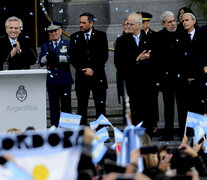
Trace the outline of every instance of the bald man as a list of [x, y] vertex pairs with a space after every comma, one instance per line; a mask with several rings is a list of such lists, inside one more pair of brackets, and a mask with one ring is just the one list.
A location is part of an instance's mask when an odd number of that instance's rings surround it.
[[145, 32], [141, 29], [142, 25], [142, 16], [134, 12], [128, 16], [127, 21], [128, 33], [117, 39], [115, 50], [114, 62], [117, 69], [118, 74], [121, 75], [124, 82], [126, 86], [126, 90], [129, 97], [129, 101], [131, 110], [132, 124], [136, 126], [139, 122], [143, 121], [143, 125], [146, 129], [147, 133], [151, 135], [152, 133], [152, 127], [150, 124], [152, 108], [152, 89], [153, 85], [152, 76], [152, 69], [150, 55], [151, 50], [150, 45], [148, 41], [148, 37]]

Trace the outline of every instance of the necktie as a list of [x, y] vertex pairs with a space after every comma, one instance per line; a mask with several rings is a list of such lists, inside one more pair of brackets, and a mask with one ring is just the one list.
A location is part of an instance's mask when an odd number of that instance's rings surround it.
[[191, 37], [191, 33], [187, 34], [189, 35], [190, 40], [192, 40]]
[[89, 41], [89, 34], [86, 34], [86, 42], [88, 45]]
[[54, 48], [56, 52], [57, 46], [58, 48], [58, 43], [56, 41], [55, 44], [55, 48]]
[[137, 45], [138, 47], [139, 45], [139, 37], [138, 36], [134, 36], [135, 41]]

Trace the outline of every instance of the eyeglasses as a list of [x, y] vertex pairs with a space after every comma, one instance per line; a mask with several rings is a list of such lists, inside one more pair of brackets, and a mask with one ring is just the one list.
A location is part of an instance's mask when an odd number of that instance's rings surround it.
[[127, 26], [133, 26], [137, 24], [127, 23]]

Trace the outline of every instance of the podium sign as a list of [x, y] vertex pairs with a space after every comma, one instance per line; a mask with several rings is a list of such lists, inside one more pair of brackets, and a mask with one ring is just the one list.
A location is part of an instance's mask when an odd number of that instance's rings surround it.
[[47, 70], [41, 69], [37, 69], [33, 70], [12, 70], [0, 71], [0, 128], [0, 132], [5, 132], [11, 128], [17, 128], [23, 131], [29, 126], [33, 126], [36, 129], [46, 129], [47, 122], [46, 111], [46, 80]]

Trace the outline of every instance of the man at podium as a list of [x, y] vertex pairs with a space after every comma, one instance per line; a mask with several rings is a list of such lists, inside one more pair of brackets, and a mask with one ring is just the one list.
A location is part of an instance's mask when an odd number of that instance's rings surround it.
[[1, 57], [0, 66], [0, 70], [3, 70], [3, 63], [5, 63], [5, 69], [14, 70], [26, 69], [30, 69], [30, 66], [35, 64], [37, 59], [37, 53], [35, 48], [31, 41], [29, 36], [26, 36], [21, 33], [21, 31], [23, 28], [23, 24], [22, 20], [14, 16], [13, 16], [11, 17], [10, 17], [6, 20], [5, 25], [7, 36], [2, 38], [0, 41]]
[[58, 127], [59, 122], [60, 112], [66, 112], [71, 113], [71, 85], [73, 84], [73, 80], [71, 75], [68, 51], [69, 49], [69, 41], [61, 38], [62, 31], [60, 22], [51, 22], [47, 29], [49, 34], [50, 40], [42, 45], [39, 60], [40, 66], [46, 66], [48, 70], [47, 77], [47, 88], [49, 100], [51, 125]]

